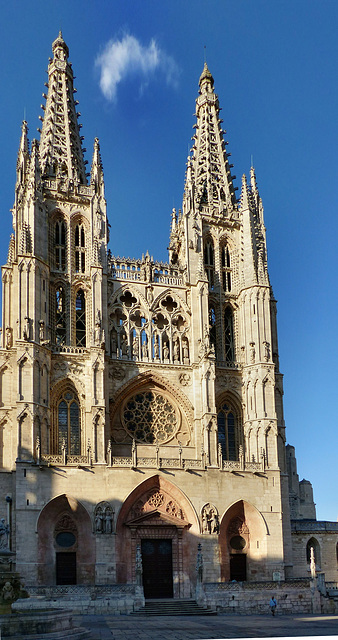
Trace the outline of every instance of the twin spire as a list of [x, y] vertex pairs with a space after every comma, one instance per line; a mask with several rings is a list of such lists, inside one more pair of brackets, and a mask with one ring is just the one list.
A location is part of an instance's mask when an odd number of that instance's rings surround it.
[[68, 60], [69, 50], [60, 32], [52, 46], [53, 56], [48, 67], [48, 93], [43, 95], [46, 100], [46, 104], [41, 106], [45, 113], [44, 118], [40, 117], [43, 122], [41, 132], [39, 156], [42, 176], [61, 177], [82, 184], [87, 184], [85, 163], [83, 155], [82, 140], [80, 133], [81, 126], [78, 122], [79, 113], [75, 112], [78, 101], [73, 98], [76, 91], [73, 85], [73, 76], [72, 65]]
[[225, 131], [221, 129], [220, 109], [218, 98], [214, 91], [214, 79], [205, 62], [199, 82], [199, 95], [196, 102], [196, 110], [197, 122], [195, 126], [196, 132], [193, 139], [191, 171], [196, 195], [196, 203], [199, 209], [209, 214], [228, 215], [236, 206], [235, 188], [233, 182], [235, 176], [230, 175], [233, 165], [229, 163], [229, 155], [226, 151], [226, 143], [223, 138]]

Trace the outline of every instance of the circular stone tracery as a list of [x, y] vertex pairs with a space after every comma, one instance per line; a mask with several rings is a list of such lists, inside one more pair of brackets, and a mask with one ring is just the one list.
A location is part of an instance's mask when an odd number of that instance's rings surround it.
[[148, 444], [159, 443], [163, 443], [174, 436], [178, 427], [178, 418], [175, 409], [166, 397], [154, 391], [140, 392], [127, 400], [122, 410], [122, 421], [124, 427], [131, 437], [137, 440]]

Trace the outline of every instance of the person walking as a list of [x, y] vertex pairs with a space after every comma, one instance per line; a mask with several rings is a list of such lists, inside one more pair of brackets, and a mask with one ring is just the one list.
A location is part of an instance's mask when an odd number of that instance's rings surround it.
[[274, 615], [275, 617], [276, 608], [277, 604], [276, 600], [274, 596], [272, 596], [270, 600], [270, 609], [273, 617]]

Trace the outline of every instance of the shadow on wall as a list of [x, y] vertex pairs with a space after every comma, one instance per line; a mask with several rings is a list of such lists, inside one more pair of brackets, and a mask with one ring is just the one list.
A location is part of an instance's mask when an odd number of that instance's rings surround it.
[[[243, 501], [238, 501], [228, 509], [215, 529], [203, 534], [203, 519], [197, 515], [189, 500], [177, 486], [161, 474], [155, 474], [136, 486], [123, 503], [112, 498], [113, 492], [110, 488], [110, 499], [94, 503], [90, 501], [80, 501], [69, 495], [60, 495], [49, 501], [40, 513], [37, 522], [37, 582], [41, 585], [70, 584], [135, 584], [140, 578], [140, 557], [143, 569], [143, 582], [147, 597], [170, 597], [181, 598], [194, 596], [197, 577], [196, 568], [199, 542], [202, 546], [204, 582], [212, 582], [272, 580], [273, 567], [281, 567], [281, 558], [270, 558], [267, 567], [266, 550], [267, 529], [263, 519], [254, 507]], [[44, 469], [44, 479], [47, 474], [60, 473], [61, 469]], [[86, 474], [89, 470], [74, 470], [75, 473]], [[95, 486], [95, 473], [93, 469], [91, 482]], [[37, 467], [32, 473], [41, 473]], [[20, 555], [24, 562], [24, 551]], [[27, 546], [29, 537], [26, 531]]]

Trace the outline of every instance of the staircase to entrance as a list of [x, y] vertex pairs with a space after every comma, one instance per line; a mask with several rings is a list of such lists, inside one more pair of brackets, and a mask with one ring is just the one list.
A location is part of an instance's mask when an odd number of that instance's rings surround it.
[[170, 598], [172, 599], [153, 599], [145, 600], [145, 607], [129, 615], [164, 616], [172, 616], [213, 615], [217, 615], [216, 611], [209, 608], [204, 608], [200, 606], [193, 599], [177, 600]]

